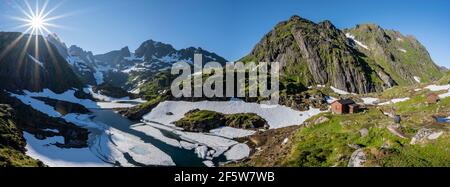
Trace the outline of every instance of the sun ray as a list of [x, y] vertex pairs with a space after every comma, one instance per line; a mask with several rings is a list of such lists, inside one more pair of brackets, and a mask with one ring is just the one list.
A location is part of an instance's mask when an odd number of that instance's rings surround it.
[[34, 43], [35, 47], [35, 53], [34, 57], [38, 60], [39, 60], [39, 32], [38, 34], [39, 30], [40, 29], [35, 29], [35, 45]]
[[43, 15], [47, 7], [49, 1], [47, 0], [46, 0], [38, 15], [39, 17], [43, 17]]
[[60, 2], [55, 6], [44, 14], [44, 15], [41, 16], [44, 17], [44, 18], [48, 16], [59, 7], [66, 1], [62, 1]]
[[29, 18], [27, 19], [32, 19], [32, 15], [30, 15], [24, 8], [23, 10], [23, 5], [21, 4], [17, 4], [17, 6], [22, 13], [27, 17]]
[[45, 17], [42, 19], [46, 22], [57, 20], [65, 17], [71, 16], [77, 13], [75, 12], [68, 12], [70, 13], [66, 13], [64, 14], [51, 17]]
[[[22, 33], [10, 44], [0, 53], [0, 59], [4, 57], [10, 50], [14, 48], [18, 45], [24, 45], [22, 50], [19, 54], [19, 59], [21, 59], [19, 63], [23, 63], [22, 61], [26, 56], [27, 54], [31, 55], [38, 60], [40, 60], [40, 54], [41, 48], [48, 48], [49, 54], [53, 61], [56, 59], [54, 50], [52, 49], [51, 44], [48, 43], [44, 37], [47, 34], [51, 34], [49, 27], [54, 28], [64, 28], [64, 27], [50, 22], [73, 14], [71, 13], [67, 13], [62, 15], [50, 16], [50, 14], [56, 10], [60, 6], [65, 2], [65, 0], [61, 1], [54, 7], [49, 7], [50, 0], [35, 0], [35, 3], [30, 2], [27, 0], [22, 0], [23, 3], [16, 2], [18, 6], [20, 11], [23, 13], [24, 17], [9, 17], [11, 18], [25, 23], [17, 26], [16, 28], [28, 28]], [[28, 37], [25, 43], [20, 43], [26, 34], [27, 38]], [[42, 44], [39, 42], [45, 42]]]
[[26, 22], [30, 22], [28, 21], [31, 19], [33, 18], [29, 18], [29, 19], [20, 17], [12, 16], [7, 16], [11, 19], [13, 19], [19, 21]]
[[[48, 49], [51, 60], [52, 63], [58, 62], [57, 61], [55, 54], [55, 53], [47, 40], [44, 40], [44, 43], [47, 48]], [[60, 66], [55, 65], [54, 67], [55, 67], [57, 72], [60, 72]], [[41, 34], [43, 35], [43, 33], [41, 30]]]
[[[25, 56], [27, 55], [26, 52], [27, 54], [28, 47], [31, 41], [32, 37], [32, 35], [30, 34], [28, 34], [28, 38], [22, 50], [19, 54], [18, 65], [18, 69], [22, 69], [21, 68], [23, 65]], [[31, 32], [32, 33], [34, 32], [34, 28]]]
[[31, 17], [35, 17], [36, 16], [33, 11], [33, 10], [28, 2], [29, 1], [24, 1], [29, 11], [29, 15], [30, 13]]
[[2, 59], [11, 49], [15, 47], [18, 43], [25, 35], [25, 33], [26, 33], [33, 29], [34, 28], [29, 27], [25, 32], [20, 34], [16, 39], [7, 46], [6, 47], [0, 54], [0, 59]]
[[35, 13], [34, 12], [35, 17], [39, 17], [39, 13], [38, 15], [39, 11], [39, 0], [36, 0]]

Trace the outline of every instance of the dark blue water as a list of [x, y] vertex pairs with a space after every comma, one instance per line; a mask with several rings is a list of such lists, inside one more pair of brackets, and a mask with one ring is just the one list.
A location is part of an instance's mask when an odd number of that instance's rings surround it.
[[[177, 166], [204, 166], [201, 159], [195, 154], [193, 150], [188, 150], [181, 148], [172, 146], [164, 142], [147, 135], [145, 133], [131, 129], [130, 126], [139, 123], [135, 121], [131, 121], [116, 113], [111, 110], [91, 109], [91, 110], [95, 116], [93, 120], [97, 122], [101, 122], [121, 131], [138, 137], [146, 143], [151, 144], [159, 149], [169, 155]], [[161, 131], [164, 135], [176, 139], [180, 139], [177, 135], [171, 132], [162, 130]], [[133, 159], [128, 156], [127, 158], [128, 160]], [[136, 164], [138, 166], [142, 165]]]

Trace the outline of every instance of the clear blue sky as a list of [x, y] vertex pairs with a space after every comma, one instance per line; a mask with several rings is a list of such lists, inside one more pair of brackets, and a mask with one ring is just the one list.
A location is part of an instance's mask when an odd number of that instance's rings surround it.
[[[150, 39], [171, 44], [177, 49], [192, 46], [200, 47], [215, 52], [229, 60], [235, 60], [249, 53], [255, 44], [260, 40], [263, 35], [273, 28], [275, 24], [286, 19], [295, 14], [317, 22], [327, 19], [332, 21], [338, 28], [345, 28], [352, 27], [359, 23], [376, 23], [385, 28], [398, 30], [403, 33], [416, 36], [427, 48], [437, 64], [450, 67], [450, 0], [399, 0], [395, 1], [389, 0], [259, 0], [67, 0], [50, 15], [61, 15], [68, 14], [68, 16], [52, 22], [65, 27], [50, 29], [55, 32], [68, 44], [75, 44], [95, 53], [102, 53], [128, 46], [133, 51], [144, 41]], [[0, 0], [0, 30], [9, 31], [19, 23], [6, 16], [18, 16], [21, 12], [13, 5], [23, 0]], [[49, 7], [53, 7], [61, 1], [51, 0]], [[34, 6], [35, 0], [28, 0]], [[43, 0], [38, 1], [43, 4]]]

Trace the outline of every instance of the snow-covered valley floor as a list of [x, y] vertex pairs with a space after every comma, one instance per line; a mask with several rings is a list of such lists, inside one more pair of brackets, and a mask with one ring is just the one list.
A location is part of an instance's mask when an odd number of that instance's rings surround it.
[[[309, 118], [321, 112], [318, 108], [302, 112], [283, 106], [273, 106], [237, 101], [216, 102], [210, 101], [195, 102], [173, 101], [166, 101], [161, 103], [151, 112], [143, 117], [142, 123], [123, 122], [126, 124], [116, 124], [123, 121], [109, 116], [116, 115], [110, 108], [124, 107], [123, 102], [131, 101], [126, 107], [134, 106], [133, 101], [127, 98], [115, 99], [99, 95], [94, 96], [103, 102], [96, 102], [86, 99], [79, 99], [74, 96], [75, 90], [70, 90], [61, 94], [57, 94], [47, 89], [42, 92], [35, 92], [23, 91], [23, 95], [11, 93], [10, 94], [33, 108], [52, 117], [60, 118], [89, 130], [89, 147], [83, 148], [62, 148], [55, 146], [56, 142], [63, 143], [65, 139], [61, 136], [50, 137], [41, 140], [24, 131], [27, 142], [27, 154], [42, 161], [49, 166], [96, 166], [100, 167], [109, 166], [138, 166], [149, 165], [170, 166], [179, 164], [188, 165], [186, 158], [190, 158], [192, 162], [207, 166], [216, 166], [221, 163], [242, 159], [250, 155], [250, 148], [245, 144], [237, 142], [233, 138], [248, 136], [256, 131], [225, 127], [214, 129], [207, 133], [186, 132], [176, 127], [171, 123], [182, 118], [184, 114], [193, 109], [210, 110], [227, 114], [238, 113], [255, 113], [267, 120], [271, 128], [279, 128], [292, 125], [299, 125]], [[81, 104], [92, 111], [102, 111], [101, 113], [85, 114], [70, 113], [63, 115], [56, 111], [53, 107], [35, 97], [44, 97]], [[97, 115], [106, 115], [103, 120], [97, 120]], [[193, 161], [194, 156], [200, 161]], [[174, 115], [167, 115], [169, 111]]]

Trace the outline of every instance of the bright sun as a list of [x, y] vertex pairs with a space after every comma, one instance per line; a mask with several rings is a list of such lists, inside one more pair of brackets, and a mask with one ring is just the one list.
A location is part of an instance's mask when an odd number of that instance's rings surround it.
[[43, 19], [39, 16], [35, 16], [34, 18], [33, 16], [29, 23], [33, 29], [42, 29], [44, 27], [45, 23]]
[[39, 40], [39, 37], [44, 36], [47, 34], [52, 34], [48, 27], [64, 28], [61, 26], [50, 22], [64, 17], [68, 15], [64, 15], [50, 16], [51, 13], [56, 10], [56, 8], [62, 4], [61, 2], [51, 9], [47, 9], [50, 0], [45, 0], [41, 7], [39, 3], [44, 1], [42, 0], [36, 0], [33, 8], [29, 3], [30, 0], [23, 0], [21, 4], [19, 0], [15, 1], [17, 6], [23, 14], [24, 15], [20, 17], [12, 16], [10, 17], [14, 19], [24, 23], [20, 25], [16, 28], [27, 28], [23, 33], [16, 41], [18, 41], [27, 34], [29, 34], [25, 46], [27, 50], [33, 37], [35, 39], [34, 50], [33, 58], [39, 60], [39, 47], [42, 45], [39, 45], [39, 41], [44, 41], [46, 47], [50, 48], [47, 40]]
[[24, 22], [24, 24], [18, 27], [26, 27], [27, 29], [24, 33], [30, 33], [36, 35], [43, 35], [46, 33], [51, 33], [48, 27], [59, 27], [59, 26], [49, 22], [64, 17], [63, 15], [56, 16], [50, 17], [50, 15], [59, 5], [47, 11], [47, 7], [50, 0], [46, 0], [42, 6], [39, 6], [39, 0], [35, 0], [35, 7], [33, 7], [29, 4], [27, 0], [24, 0], [24, 6], [20, 5], [18, 6], [23, 14], [23, 17], [13, 17], [16, 19]]

